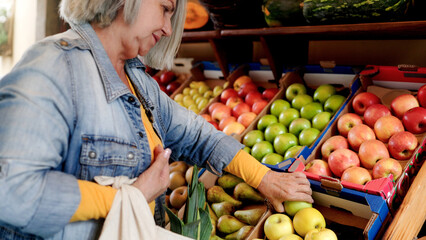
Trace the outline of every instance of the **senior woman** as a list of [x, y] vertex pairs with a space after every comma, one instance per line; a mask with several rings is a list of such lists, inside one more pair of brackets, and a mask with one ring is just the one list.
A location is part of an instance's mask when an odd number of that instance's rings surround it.
[[[164, 193], [169, 184], [168, 160], [183, 160], [190, 164], [201, 166], [218, 175], [224, 170], [239, 176], [266, 196], [278, 211], [283, 211], [282, 201], [297, 200], [312, 202], [310, 185], [305, 176], [299, 173], [279, 173], [271, 171], [242, 150], [243, 146], [232, 138], [215, 129], [201, 117], [181, 107], [159, 90], [157, 83], [145, 72], [145, 65], [160, 69], [170, 67], [180, 43], [185, 15], [186, 0], [63, 0], [60, 5], [60, 14], [71, 26], [70, 30], [44, 39], [30, 48], [9, 74], [0, 80], [0, 239], [96, 239], [114, 199], [116, 189], [92, 182], [95, 176], [125, 176], [137, 179], [133, 186], [140, 190], [148, 201], [155, 203], [155, 220], [158, 225], [164, 225]], [[137, 57], [142, 56], [143, 64]]]

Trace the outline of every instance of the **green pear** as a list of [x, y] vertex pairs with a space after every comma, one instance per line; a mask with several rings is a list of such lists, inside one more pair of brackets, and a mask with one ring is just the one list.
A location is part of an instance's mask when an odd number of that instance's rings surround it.
[[235, 207], [238, 207], [242, 205], [242, 202], [235, 199], [226, 193], [222, 187], [215, 185], [207, 190], [207, 198], [208, 202], [213, 203], [224, 202], [228, 202], [232, 203]]
[[220, 232], [227, 234], [233, 233], [237, 231], [246, 225], [233, 216], [229, 215], [223, 215], [218, 219], [217, 228]]
[[217, 236], [218, 235], [214, 235], [210, 237], [209, 240], [224, 240], [224, 239]]
[[259, 220], [263, 215], [265, 211], [264, 209], [259, 208], [255, 208], [253, 209], [245, 210], [241, 210], [235, 211], [234, 216], [241, 221], [248, 224], [253, 226], [257, 224]]
[[244, 200], [248, 200], [256, 202], [262, 202], [266, 199], [264, 197], [253, 188], [251, 186], [244, 182], [237, 184], [234, 189], [234, 195], [237, 199], [242, 201]]
[[212, 206], [211, 206], [217, 217], [220, 217], [224, 215], [231, 215], [234, 213], [235, 209], [234, 205], [232, 203], [228, 202], [221, 202], [219, 203], [213, 203]]
[[228, 189], [233, 188], [239, 183], [243, 182], [244, 181], [240, 178], [231, 174], [224, 174], [223, 176], [219, 177], [217, 181], [218, 185], [225, 189]]
[[231, 234], [229, 234], [224, 238], [227, 240], [243, 240], [247, 238], [250, 233], [254, 228], [253, 226], [243, 226], [243, 227], [238, 230], [238, 231]]

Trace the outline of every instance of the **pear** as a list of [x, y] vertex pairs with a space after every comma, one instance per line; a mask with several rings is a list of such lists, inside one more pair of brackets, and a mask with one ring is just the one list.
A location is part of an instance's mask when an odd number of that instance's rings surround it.
[[239, 183], [243, 182], [243, 180], [242, 179], [231, 174], [224, 174], [223, 176], [219, 177], [217, 181], [218, 185], [225, 189], [228, 189], [233, 188]]
[[207, 198], [208, 202], [213, 203], [224, 202], [228, 202], [232, 203], [235, 207], [238, 207], [242, 205], [242, 202], [235, 199], [226, 193], [222, 187], [215, 185], [207, 190]]
[[246, 225], [233, 216], [229, 215], [223, 215], [218, 219], [217, 228], [220, 232], [227, 234], [233, 233], [237, 231]]
[[253, 226], [257, 224], [259, 220], [263, 215], [265, 211], [264, 209], [260, 208], [256, 208], [252, 209], [246, 210], [241, 210], [235, 211], [234, 216], [241, 221], [248, 224]]
[[221, 202], [219, 203], [213, 203], [212, 206], [211, 206], [217, 217], [220, 217], [224, 215], [231, 215], [234, 213], [235, 209], [234, 205], [232, 203], [228, 202]]
[[224, 239], [217, 236], [218, 235], [214, 235], [210, 237], [209, 240], [224, 240]]
[[234, 189], [234, 196], [239, 200], [248, 200], [256, 202], [262, 202], [266, 199], [264, 197], [253, 188], [251, 186], [244, 182], [237, 184]]
[[224, 238], [227, 240], [243, 240], [247, 238], [250, 233], [254, 228], [253, 226], [244, 226], [236, 232], [232, 233], [233, 234], [229, 234]]

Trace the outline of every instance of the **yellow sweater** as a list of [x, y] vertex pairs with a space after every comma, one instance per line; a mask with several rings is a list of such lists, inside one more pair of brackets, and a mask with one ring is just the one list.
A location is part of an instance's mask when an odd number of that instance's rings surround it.
[[[117, 190], [108, 186], [104, 186], [91, 182], [82, 180], [78, 180], [78, 184], [80, 189], [81, 198], [79, 206], [70, 221], [83, 221], [91, 219], [97, 219], [106, 217], [112, 205]], [[263, 177], [269, 169], [265, 166], [261, 164], [249, 154], [241, 149], [229, 164], [224, 170], [242, 178], [246, 182], [250, 185], [256, 188], [260, 183]], [[155, 132], [150, 121], [146, 115], [143, 107], [141, 106], [141, 116], [143, 124], [146, 130], [152, 156], [151, 161], [153, 161], [154, 151], [155, 146], [162, 144], [161, 141]], [[149, 204], [152, 212], [154, 213], [155, 201], [154, 201]], [[133, 87], [129, 80], [129, 83], [132, 93], [135, 94]]]

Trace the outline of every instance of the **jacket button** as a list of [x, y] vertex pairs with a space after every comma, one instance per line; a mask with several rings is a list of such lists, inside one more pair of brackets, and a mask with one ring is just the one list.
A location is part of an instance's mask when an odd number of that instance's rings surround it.
[[130, 103], [136, 102], [135, 101], [134, 97], [129, 97], [128, 100], [129, 104]]
[[67, 42], [63, 40], [59, 42], [61, 43], [60, 44], [63, 46], [68, 46], [68, 42]]
[[131, 152], [130, 151], [127, 155], [127, 159], [131, 160], [134, 159], [134, 154]]
[[90, 151], [89, 154], [89, 158], [93, 158], [92, 159], [96, 158], [96, 152], [94, 151]]
[[138, 132], [139, 135], [142, 139], [143, 137], [143, 133], [142, 132]]

